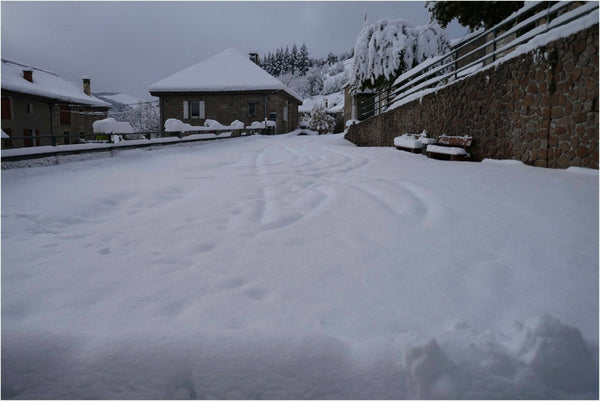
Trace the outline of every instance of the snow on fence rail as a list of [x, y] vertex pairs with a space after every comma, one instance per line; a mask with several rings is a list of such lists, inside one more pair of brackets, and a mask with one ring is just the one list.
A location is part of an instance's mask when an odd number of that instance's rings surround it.
[[[372, 98], [361, 102], [362, 110], [361, 119], [378, 114], [412, 99], [419, 92], [452, 82], [454, 80], [479, 70], [478, 66], [482, 66], [495, 61], [500, 57], [515, 51], [518, 46], [524, 45], [536, 37], [574, 21], [587, 16], [595, 16], [597, 24], [598, 2], [589, 2], [572, 10], [568, 9], [574, 6], [574, 2], [565, 2], [551, 3], [544, 9], [540, 9], [540, 5], [546, 5], [545, 2], [533, 2], [527, 4], [509, 17], [495, 26], [472, 37], [462, 43], [451, 52], [428, 60], [399, 76], [394, 82], [390, 88]], [[476, 47], [461, 56], [461, 52], [471, 46]], [[482, 39], [493, 37], [480, 45]], [[470, 61], [466, 61], [473, 57], [477, 59]], [[477, 57], [483, 51], [483, 56]]]
[[35, 159], [51, 158], [75, 155], [85, 153], [93, 153], [136, 148], [144, 148], [210, 140], [230, 138], [251, 135], [244, 132], [239, 135], [232, 135], [232, 131], [220, 134], [210, 133], [183, 135], [179, 133], [171, 135], [163, 135], [159, 132], [148, 132], [146, 133], [134, 133], [141, 138], [125, 140], [114, 140], [114, 137], [130, 136], [126, 134], [113, 134], [108, 136], [109, 140], [97, 140], [73, 144], [46, 146], [39, 146], [25, 147], [10, 149], [2, 149], [1, 153], [2, 159], [2, 169], [14, 167], [21, 167], [21, 165], [12, 166], [11, 163]]

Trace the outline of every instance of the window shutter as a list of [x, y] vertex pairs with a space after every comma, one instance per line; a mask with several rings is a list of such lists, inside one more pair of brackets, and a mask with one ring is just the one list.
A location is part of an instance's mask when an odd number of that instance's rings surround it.
[[200, 106], [200, 117], [201, 119], [205, 119], [205, 102], [203, 101], [201, 101], [199, 102]]
[[1, 114], [2, 114], [1, 118], [7, 120], [11, 120], [12, 118], [11, 105], [11, 99], [7, 97], [2, 97], [1, 100], [1, 110], [2, 108]]
[[189, 117], [189, 108], [188, 103], [189, 102], [185, 101], [183, 103], [183, 117], [184, 119], [188, 119]]

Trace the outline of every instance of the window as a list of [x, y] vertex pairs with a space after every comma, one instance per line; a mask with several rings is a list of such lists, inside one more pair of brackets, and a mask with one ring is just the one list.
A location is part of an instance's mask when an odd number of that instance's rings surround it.
[[60, 106], [60, 122], [61, 124], [70, 125], [71, 123], [71, 115], [70, 108], [67, 106]]
[[63, 134], [63, 143], [66, 144], [70, 144], [70, 133], [68, 131], [64, 131]]
[[252, 102], [250, 103], [248, 103], [248, 116], [251, 117], [255, 117], [256, 113], [256, 103]]
[[4, 120], [11, 120], [12, 118], [11, 103], [11, 99], [7, 97], [2, 97], [1, 100], [1, 118]]
[[200, 106], [199, 102], [191, 102], [190, 105], [190, 114], [191, 118], [199, 118], [200, 116]]
[[277, 113], [273, 112], [272, 111], [269, 115], [268, 119], [272, 121], [277, 121]]
[[36, 137], [35, 144], [37, 146], [41, 146], [41, 142], [40, 133], [39, 129], [36, 129], [34, 133], [34, 137]]
[[33, 103], [27, 103], [26, 106], [26, 113], [29, 114], [33, 114]]
[[192, 118], [193, 119], [202, 119], [206, 118], [205, 115], [205, 101], [194, 101], [192, 102], [184, 101], [183, 112], [183, 118], [186, 119]]

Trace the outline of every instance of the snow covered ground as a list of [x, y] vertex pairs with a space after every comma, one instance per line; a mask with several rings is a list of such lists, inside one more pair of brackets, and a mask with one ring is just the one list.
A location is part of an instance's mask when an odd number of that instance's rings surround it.
[[515, 398], [598, 398], [598, 172], [580, 169], [556, 170], [528, 167], [516, 162], [459, 163], [433, 160], [388, 148], [357, 148], [339, 136], [258, 136], [172, 148], [122, 151], [112, 157], [45, 167], [2, 170], [2, 398]]

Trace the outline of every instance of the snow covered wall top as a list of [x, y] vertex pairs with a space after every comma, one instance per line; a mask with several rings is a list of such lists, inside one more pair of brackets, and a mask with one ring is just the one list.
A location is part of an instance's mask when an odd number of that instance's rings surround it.
[[231, 91], [278, 90], [282, 90], [302, 103], [302, 97], [296, 93], [277, 79], [266, 72], [248, 58], [233, 48], [229, 48], [194, 65], [167, 77], [149, 86], [149, 92], [153, 93], [168, 92], [208, 92]]
[[405, 20], [390, 20], [383, 19], [364, 27], [359, 34], [354, 49], [354, 64], [352, 69], [350, 81], [353, 87], [358, 88], [366, 84], [375, 85], [377, 80], [383, 79], [390, 81], [405, 70], [413, 67], [430, 57], [445, 53], [449, 48], [449, 42], [444, 32], [437, 23], [424, 26], [414, 26]]
[[[82, 104], [99, 107], [104, 107], [111, 108], [110, 104], [95, 97], [87, 95], [78, 87], [74, 83], [67, 81], [59, 76], [55, 73], [38, 68], [7, 60], [2, 59], [1, 76], [1, 86], [3, 90], [7, 90], [55, 99], [67, 102]], [[32, 70], [33, 83], [23, 77], [23, 70]]]

